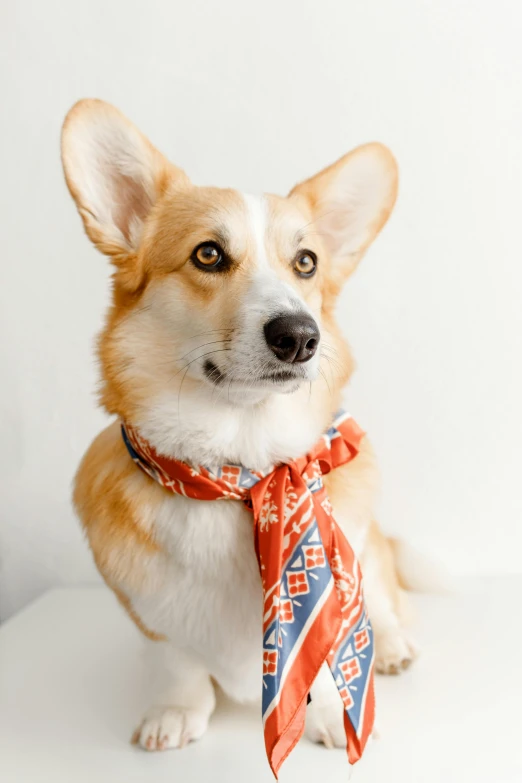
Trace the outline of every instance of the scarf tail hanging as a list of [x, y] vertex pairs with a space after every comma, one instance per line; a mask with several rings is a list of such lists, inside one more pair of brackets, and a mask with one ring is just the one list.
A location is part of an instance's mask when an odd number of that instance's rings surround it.
[[160, 455], [130, 425], [122, 424], [122, 434], [131, 457], [140, 468], [170, 492], [202, 500], [231, 499], [242, 500], [253, 513], [255, 546], [263, 588], [263, 653], [262, 708], [266, 750], [270, 765], [276, 777], [280, 766], [303, 734], [307, 697], [321, 666], [327, 662], [344, 706], [344, 721], [349, 762], [353, 764], [360, 758], [373, 727], [375, 702], [373, 684], [373, 633], [363, 600], [361, 570], [349, 543], [335, 521], [321, 476], [334, 468], [347, 463], [357, 454], [364, 434], [348, 414], [341, 412], [310, 454], [287, 465], [279, 465], [266, 475], [235, 465], [225, 465], [213, 473], [203, 466], [197, 467]]

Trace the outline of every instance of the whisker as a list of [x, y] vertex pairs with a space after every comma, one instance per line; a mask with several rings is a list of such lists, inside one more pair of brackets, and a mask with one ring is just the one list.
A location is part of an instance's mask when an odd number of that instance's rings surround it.
[[211, 344], [215, 344], [222, 343], [231, 342], [230, 338], [225, 340], [220, 340], [210, 341], [206, 343], [200, 345], [193, 349], [192, 349], [183, 356], [181, 356], [177, 361], [181, 361], [189, 355], [195, 351], [201, 349], [199, 348], [205, 347]]
[[324, 379], [329, 391], [329, 392], [331, 396], [331, 389], [326, 376], [320, 367], [318, 369], [320, 374], [323, 378]]
[[215, 330], [211, 330], [203, 332], [198, 333], [187, 338], [185, 338], [189, 340], [194, 339], [199, 336], [205, 336], [214, 334], [218, 332], [224, 332], [222, 333], [233, 331], [229, 329], [213, 329]]
[[202, 344], [192, 349], [184, 355], [180, 357], [176, 357], [174, 356], [166, 362], [161, 363], [157, 366], [162, 366], [172, 364], [181, 361], [195, 351], [199, 350], [201, 348], [211, 344], [219, 344], [229, 342], [232, 340], [223, 340], [219, 339], [221, 340], [212, 341]]
[[173, 376], [169, 379], [172, 380], [181, 372], [191, 366], [191, 364], [200, 359], [213, 354], [221, 352], [228, 352], [233, 349], [227, 348], [223, 349], [215, 349], [209, 352], [204, 353], [200, 356], [196, 357], [192, 360], [186, 365], [178, 370]]
[[340, 358], [340, 356], [339, 358], [336, 351], [336, 355], [332, 355], [332, 354], [326, 352], [326, 350], [321, 350], [320, 353], [321, 356], [327, 357], [338, 366], [342, 366], [342, 362]]
[[336, 360], [332, 357], [330, 357], [326, 354], [321, 352], [321, 358], [325, 358], [331, 366], [331, 365], [335, 366], [338, 372], [342, 372], [342, 366], [340, 362]]
[[322, 343], [322, 347], [327, 348], [327, 349], [332, 351], [337, 354], [338, 352], [338, 350], [333, 346], [329, 343], [324, 340], [324, 338], [323, 337]]
[[338, 370], [339, 375], [334, 375], [333, 369], [332, 368], [331, 361], [327, 356], [323, 357], [328, 360], [331, 377], [332, 382], [341, 378], [340, 371]]
[[180, 414], [181, 396], [181, 392], [183, 383], [188, 372], [189, 366], [188, 364], [185, 370], [185, 372], [182, 378], [178, 392], [178, 423], [181, 419]]
[[134, 309], [132, 312], [136, 314], [149, 311], [152, 307], [151, 303], [148, 305], [143, 305], [138, 308]]
[[339, 209], [332, 209], [319, 215], [315, 217], [310, 221], [302, 226], [296, 233], [296, 235], [302, 234], [302, 231], [319, 220], [327, 216], [332, 213], [340, 211]]
[[327, 233], [316, 230], [317, 231], [313, 231], [301, 232], [301, 239], [305, 239], [310, 236], [315, 235], [323, 237], [327, 235], [325, 234]]
[[227, 400], [230, 405], [230, 389], [232, 382], [233, 379], [231, 378], [228, 385], [227, 394]]

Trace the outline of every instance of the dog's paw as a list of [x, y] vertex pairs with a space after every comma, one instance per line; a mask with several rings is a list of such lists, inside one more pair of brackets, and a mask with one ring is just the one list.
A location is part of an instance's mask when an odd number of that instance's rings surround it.
[[401, 628], [390, 628], [381, 632], [375, 632], [375, 648], [376, 652], [375, 665], [375, 670], [381, 674], [397, 675], [409, 667], [418, 654], [418, 648]]
[[321, 743], [329, 749], [346, 747], [346, 735], [344, 725], [344, 712], [342, 703], [339, 698], [335, 703], [320, 704], [312, 700], [308, 705], [306, 710], [305, 733], [306, 737], [316, 743]]
[[199, 739], [206, 731], [208, 724], [208, 714], [197, 710], [171, 706], [156, 706], [148, 710], [141, 723], [132, 736], [131, 742], [140, 746], [147, 751], [160, 751], [172, 748], [183, 748], [191, 741]]

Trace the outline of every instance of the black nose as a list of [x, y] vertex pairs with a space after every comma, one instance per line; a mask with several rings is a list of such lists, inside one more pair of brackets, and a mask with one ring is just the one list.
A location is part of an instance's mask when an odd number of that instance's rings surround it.
[[320, 334], [317, 326], [313, 318], [306, 314], [288, 314], [276, 317], [265, 324], [264, 331], [267, 344], [276, 356], [281, 360], [288, 363], [305, 362], [312, 358], [316, 351], [320, 340]]

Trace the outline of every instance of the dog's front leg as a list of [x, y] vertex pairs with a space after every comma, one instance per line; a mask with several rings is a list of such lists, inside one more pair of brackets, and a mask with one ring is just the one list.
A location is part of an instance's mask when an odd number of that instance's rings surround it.
[[346, 736], [344, 727], [343, 706], [338, 690], [327, 664], [323, 664], [311, 688], [311, 700], [307, 707], [306, 714], [305, 732], [307, 737], [314, 742], [322, 743], [329, 748], [346, 747]]
[[199, 739], [205, 732], [211, 715], [215, 706], [215, 692], [208, 673], [201, 664], [187, 654], [166, 641], [147, 641], [146, 656], [147, 677], [152, 687], [153, 697], [153, 705], [148, 709], [133, 736], [132, 742], [150, 751], [184, 747], [191, 741]]
[[405, 614], [405, 597], [400, 588], [392, 549], [388, 540], [382, 533], [374, 521], [370, 528], [365, 548], [361, 558], [365, 598], [375, 637], [375, 669], [380, 674], [398, 674], [409, 666], [418, 653], [418, 649], [406, 629], [403, 614]]

